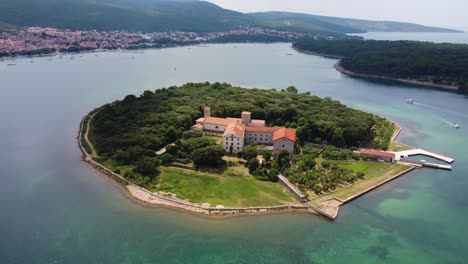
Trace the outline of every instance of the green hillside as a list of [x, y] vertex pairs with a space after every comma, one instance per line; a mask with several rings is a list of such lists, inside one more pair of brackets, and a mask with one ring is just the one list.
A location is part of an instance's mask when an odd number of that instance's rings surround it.
[[21, 26], [47, 26], [61, 28], [108, 31], [113, 30], [123, 30], [148, 32], [163, 31], [193, 31], [197, 32], [224, 31], [241, 25], [245, 26], [254, 25], [254, 19], [244, 14], [224, 9], [211, 3], [200, 1], [139, 0], [132, 1], [128, 0], [6, 0], [0, 2], [0, 17], [3, 22]]
[[361, 33], [370, 31], [387, 32], [461, 32], [459, 31], [444, 28], [430, 27], [416, 24], [399, 22], [385, 21], [377, 21], [342, 18], [295, 13], [281, 12], [263, 12], [259, 13], [250, 13], [250, 15], [262, 21], [262, 23], [280, 27], [284, 29], [293, 28], [300, 28], [304, 29], [315, 28], [323, 30], [330, 30], [345, 33]]
[[0, 21], [11, 25], [22, 26], [35, 26], [64, 28], [82, 30], [98, 30], [102, 31], [121, 30], [148, 32], [165, 31], [184, 31], [203, 32], [226, 31], [240, 26], [249, 27], [266, 27], [272, 29], [313, 33], [362, 33], [368, 31], [386, 31], [453, 32], [447, 29], [427, 27], [408, 23], [384, 22], [317, 16], [313, 15], [281, 12], [270, 12], [245, 14], [226, 9], [205, 1], [189, 0], [0, 0]]

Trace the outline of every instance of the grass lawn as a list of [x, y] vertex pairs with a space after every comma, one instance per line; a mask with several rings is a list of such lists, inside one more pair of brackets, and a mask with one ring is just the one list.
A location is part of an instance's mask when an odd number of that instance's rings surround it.
[[293, 196], [282, 187], [279, 183], [265, 182], [259, 181], [252, 177], [239, 172], [234, 168], [230, 168], [221, 174], [217, 174], [204, 172], [198, 172], [176, 168], [164, 167], [160, 167], [161, 172], [161, 181], [157, 190], [175, 193], [179, 199], [186, 199], [196, 203], [209, 203], [213, 206], [220, 205], [236, 207], [267, 206], [297, 203]]
[[391, 143], [390, 141], [389, 150], [392, 151], [402, 151], [414, 149], [414, 147], [398, 142], [394, 141], [392, 141]]
[[319, 198], [313, 199], [312, 203], [319, 206], [321, 202], [334, 198], [345, 200], [352, 196], [378, 184], [410, 168], [410, 166], [396, 164], [392, 163], [361, 161], [335, 161], [333, 162], [343, 167], [352, 169], [357, 172], [363, 172], [365, 175], [365, 179], [349, 185], [337, 189]]

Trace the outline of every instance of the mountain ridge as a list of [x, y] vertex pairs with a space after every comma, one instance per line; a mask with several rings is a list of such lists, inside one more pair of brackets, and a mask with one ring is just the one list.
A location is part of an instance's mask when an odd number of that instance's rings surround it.
[[379, 29], [391, 31], [400, 31], [404, 29], [410, 29], [415, 32], [460, 32], [453, 30], [400, 22], [376, 21], [331, 17], [329, 17], [298, 13], [278, 12], [243, 13], [223, 8], [210, 2], [194, 0], [1, 0], [0, 5], [0, 23], [21, 27], [34, 26], [64, 28], [79, 30], [97, 30], [101, 31], [124, 30], [135, 32], [179, 31], [207, 32], [226, 31], [240, 27], [262, 27], [280, 30], [313, 33], [362, 33]]

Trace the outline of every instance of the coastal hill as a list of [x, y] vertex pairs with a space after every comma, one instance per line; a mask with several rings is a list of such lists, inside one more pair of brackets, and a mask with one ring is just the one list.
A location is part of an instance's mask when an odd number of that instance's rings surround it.
[[244, 14], [222, 8], [209, 2], [199, 1], [142, 0], [18, 0], [0, 1], [0, 21], [19, 26], [34, 26], [64, 28], [82, 30], [95, 30], [104, 31], [121, 30], [149, 32], [168, 31], [188, 31], [201, 32], [224, 31], [240, 26], [248, 26], [256, 24], [254, 19]]
[[311, 52], [316, 54], [342, 58], [337, 69], [345, 73], [356, 76], [393, 79], [403, 82], [455, 90], [467, 91], [468, 87], [468, 45], [464, 44], [435, 43], [411, 41], [385, 41], [363, 40], [321, 41], [305, 40], [292, 44], [298, 51]]
[[265, 27], [273, 29], [313, 33], [317, 32], [352, 33], [360, 33], [368, 31], [402, 31], [425, 32], [454, 32], [453, 30], [447, 29], [428, 27], [413, 24], [393, 22], [381, 22], [351, 19], [328, 17], [291, 13], [274, 12], [246, 14], [226, 9], [211, 3], [203, 1], [189, 0], [180, 1], [172, 0], [2, 0], [0, 4], [0, 24], [5, 23], [17, 26], [33, 26], [63, 28], [79, 30], [97, 30], [101, 31], [126, 30], [133, 32], [183, 31], [204, 32], [226, 31], [240, 26], [247, 27]]
[[293, 28], [307, 30], [332, 30], [337, 32], [350, 33], [379, 32], [462, 32], [460, 31], [445, 28], [431, 27], [410, 23], [387, 21], [377, 21], [356, 19], [322, 16], [307, 14], [283, 12], [260, 12], [258, 13], [250, 13], [249, 15], [261, 20], [266, 25], [287, 30]]

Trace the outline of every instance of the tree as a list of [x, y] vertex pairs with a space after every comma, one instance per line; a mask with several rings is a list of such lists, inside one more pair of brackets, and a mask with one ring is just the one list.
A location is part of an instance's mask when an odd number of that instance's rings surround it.
[[137, 162], [136, 167], [133, 168], [133, 172], [138, 173], [144, 176], [147, 176], [153, 179], [158, 171], [157, 169], [159, 165], [159, 161], [157, 160], [158, 159], [145, 157], [146, 158], [141, 159]]
[[188, 153], [192, 153], [194, 150], [209, 146], [212, 146], [216, 144], [214, 140], [208, 137], [201, 137], [199, 138], [193, 138], [182, 141], [182, 147], [184, 151]]
[[263, 159], [264, 157], [265, 162], [269, 162], [272, 156], [272, 151], [267, 149], [265, 149], [262, 154], [263, 154]]
[[203, 131], [199, 130], [188, 130], [190, 131], [186, 131], [182, 134], [182, 138], [184, 139], [199, 138], [203, 136]]
[[303, 155], [302, 160], [304, 163], [305, 167], [309, 169], [313, 169], [314, 168], [316, 164], [315, 157], [311, 155]]
[[248, 161], [248, 169], [250, 174], [253, 174], [259, 167], [259, 160], [255, 158], [253, 158]]
[[249, 145], [242, 151], [243, 159], [247, 160], [248, 161], [252, 159], [257, 157], [258, 153], [258, 149], [256, 145]]
[[215, 166], [219, 165], [225, 153], [225, 149], [222, 146], [218, 145], [212, 145], [214, 146], [209, 146], [197, 149], [194, 150], [191, 154], [191, 158], [194, 163], [196, 167], [204, 165]]
[[281, 150], [278, 156], [277, 161], [278, 166], [281, 168], [287, 164], [288, 164], [290, 159], [290, 155], [288, 151], [283, 149], [284, 150]]
[[168, 164], [173, 162], [174, 160], [174, 156], [168, 153], [163, 154], [160, 158], [160, 159], [163, 165], [164, 164]]
[[172, 144], [166, 147], [166, 153], [170, 154], [174, 156], [176, 156], [178, 152], [180, 149], [180, 147], [176, 145]]
[[338, 127], [334, 129], [330, 142], [332, 145], [336, 146], [341, 147], [345, 145], [345, 141], [343, 137], [343, 132], [341, 128]]
[[290, 86], [285, 90], [290, 93], [297, 94], [298, 92], [297, 88], [294, 86]]
[[316, 184], [314, 187], [314, 192], [317, 194], [321, 194], [323, 189], [322, 185], [320, 184]]

